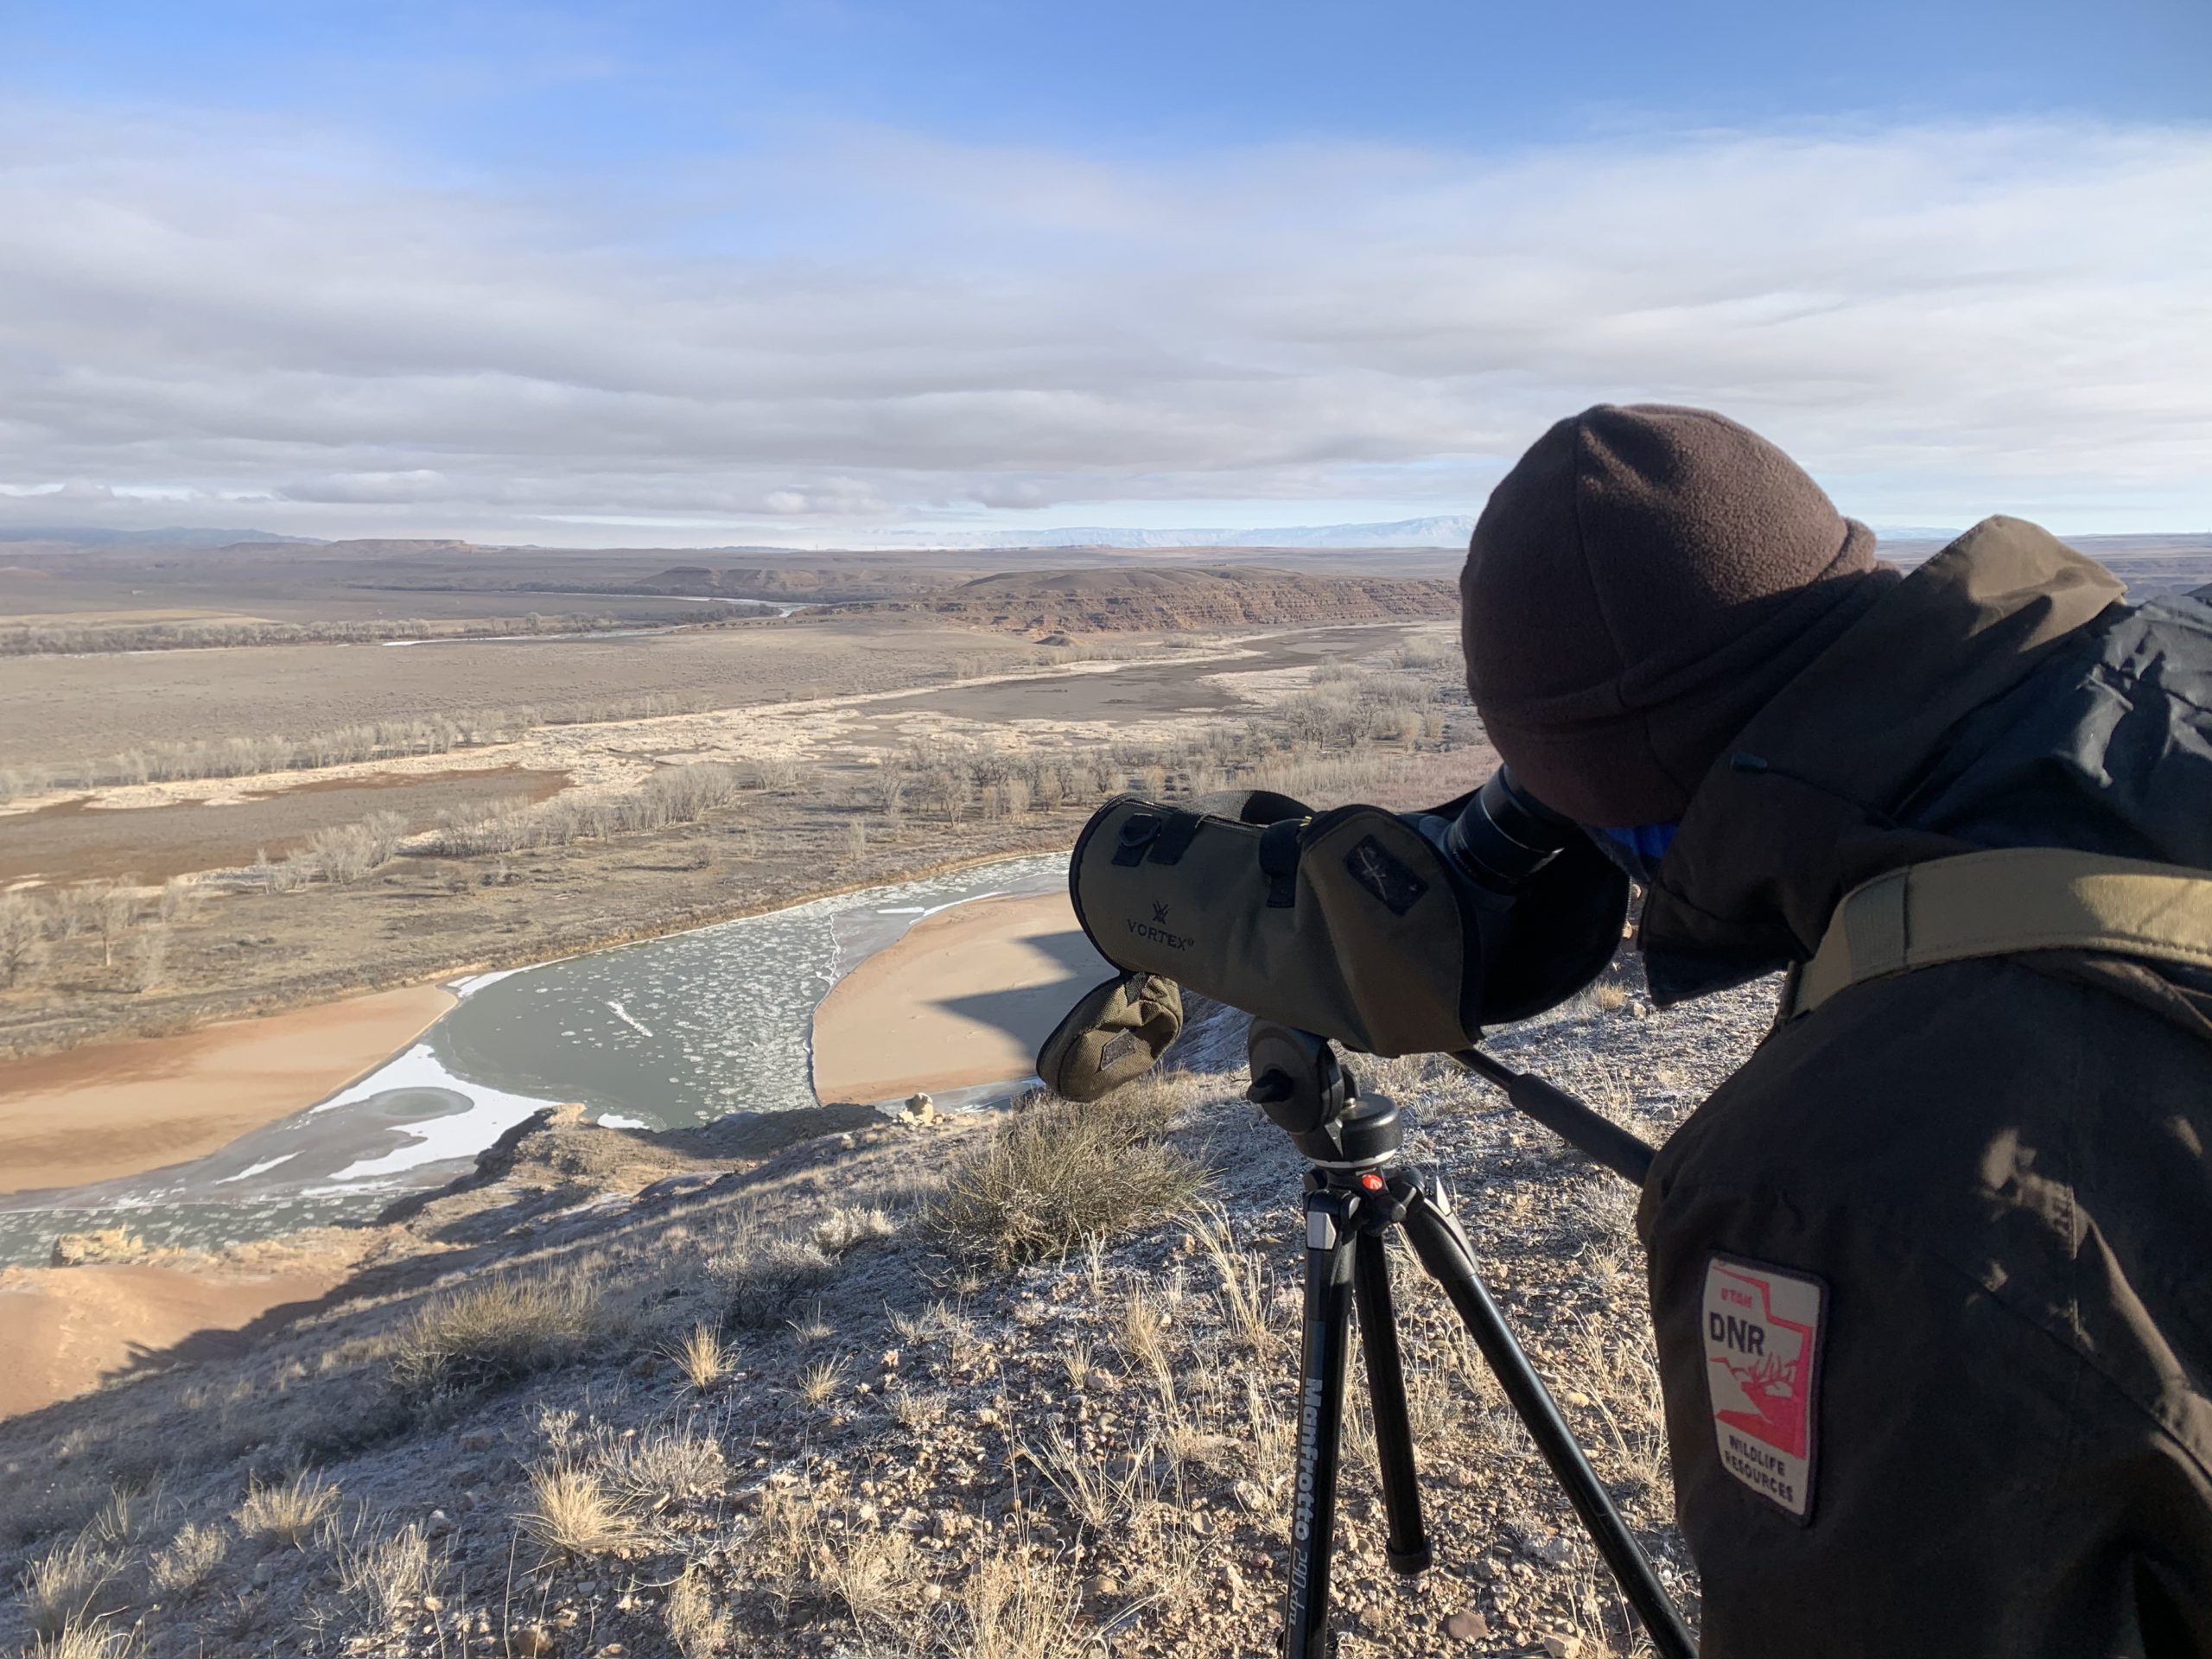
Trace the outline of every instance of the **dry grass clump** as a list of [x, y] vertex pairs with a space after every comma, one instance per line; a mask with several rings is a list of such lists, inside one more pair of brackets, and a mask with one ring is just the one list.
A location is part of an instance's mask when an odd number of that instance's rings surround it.
[[727, 1343], [715, 1328], [700, 1321], [683, 1341], [670, 1349], [668, 1354], [687, 1382], [695, 1391], [706, 1392], [725, 1380], [734, 1369], [737, 1354], [735, 1345]]
[[916, 1545], [907, 1532], [895, 1530], [858, 1532], [844, 1538], [837, 1548], [825, 1552], [818, 1563], [818, 1583], [865, 1629], [874, 1625], [896, 1631], [912, 1614], [915, 1605], [914, 1589], [921, 1571]]
[[360, 1605], [372, 1619], [386, 1625], [413, 1608], [435, 1590], [441, 1566], [421, 1526], [412, 1522], [393, 1535], [374, 1539], [359, 1550], [340, 1552], [340, 1588]]
[[264, 1485], [257, 1479], [250, 1480], [248, 1495], [232, 1516], [242, 1531], [250, 1537], [297, 1546], [335, 1512], [340, 1496], [338, 1487], [302, 1472], [286, 1484]]
[[606, 1333], [600, 1291], [581, 1275], [571, 1274], [556, 1278], [510, 1278], [461, 1288], [425, 1306], [399, 1334], [391, 1361], [393, 1381], [404, 1393], [418, 1400], [499, 1386], [571, 1362], [584, 1354]]
[[33, 1629], [41, 1637], [57, 1638], [124, 1610], [129, 1605], [128, 1588], [124, 1581], [124, 1557], [120, 1552], [105, 1548], [89, 1530], [64, 1543], [58, 1544], [31, 1561], [21, 1575], [18, 1586]]
[[1072, 1516], [1095, 1533], [1124, 1523], [1141, 1503], [1157, 1495], [1151, 1489], [1152, 1446], [1149, 1442], [1120, 1452], [1100, 1446], [1085, 1448], [1070, 1436], [1061, 1423], [1052, 1422], [1042, 1441], [1027, 1446], [1027, 1458], [1065, 1502]]
[[956, 1347], [964, 1346], [974, 1339], [973, 1322], [951, 1303], [941, 1299], [931, 1302], [918, 1314], [887, 1307], [890, 1325], [903, 1341], [912, 1343], [940, 1341]]
[[167, 1547], [153, 1554], [149, 1568], [149, 1580], [156, 1591], [173, 1595], [188, 1595], [211, 1577], [221, 1563], [228, 1549], [229, 1537], [219, 1527], [188, 1522], [179, 1529]]
[[1016, 1554], [987, 1554], [965, 1586], [958, 1611], [966, 1629], [960, 1632], [965, 1643], [959, 1649], [975, 1659], [1071, 1659], [1090, 1649], [1077, 1624], [1078, 1592], [1071, 1574], [1065, 1567], [1041, 1558], [1022, 1559]]
[[1118, 1236], [1185, 1203], [1197, 1191], [1202, 1173], [1189, 1156], [1160, 1139], [1172, 1125], [1177, 1107], [1172, 1090], [1147, 1078], [1087, 1106], [1033, 1097], [981, 1147], [961, 1156], [947, 1174], [945, 1192], [931, 1214], [933, 1226], [957, 1250], [1005, 1268], [1065, 1253], [1094, 1238]]
[[811, 1228], [810, 1240], [828, 1256], [836, 1257], [844, 1255], [859, 1244], [891, 1237], [896, 1231], [896, 1223], [880, 1208], [841, 1207], [831, 1211]]
[[1585, 995], [1590, 1007], [1599, 1012], [1616, 1012], [1625, 1007], [1630, 999], [1624, 986], [1612, 982], [1601, 982], [1591, 986]]
[[839, 1391], [849, 1379], [849, 1370], [843, 1360], [830, 1360], [814, 1363], [804, 1369], [800, 1374], [797, 1390], [808, 1403], [818, 1406], [826, 1402]]
[[134, 1659], [144, 1651], [143, 1641], [137, 1631], [95, 1623], [73, 1624], [51, 1635], [40, 1635], [30, 1648], [22, 1651], [22, 1659]]
[[743, 1328], [772, 1325], [797, 1297], [827, 1284], [836, 1270], [833, 1258], [814, 1240], [773, 1236], [747, 1241], [706, 1261], [706, 1271], [724, 1292], [724, 1323]]
[[636, 1518], [622, 1496], [611, 1489], [598, 1470], [565, 1459], [537, 1467], [530, 1475], [531, 1497], [515, 1517], [523, 1532], [537, 1541], [549, 1559], [584, 1557], [626, 1549], [639, 1541], [641, 1535]]
[[620, 1440], [598, 1459], [598, 1472], [607, 1489], [623, 1507], [663, 1505], [687, 1498], [722, 1492], [728, 1482], [728, 1471], [722, 1447], [712, 1436], [699, 1433], [688, 1425], [664, 1425]]
[[1217, 1205], [1207, 1205], [1200, 1208], [1192, 1234], [1209, 1261], [1220, 1286], [1218, 1303], [1224, 1325], [1231, 1338], [1256, 1357], [1266, 1357], [1275, 1351], [1279, 1338], [1273, 1319], [1274, 1300], [1262, 1260], [1239, 1244], [1227, 1213]]
[[664, 1613], [671, 1639], [682, 1659], [713, 1659], [728, 1650], [734, 1633], [728, 1614], [717, 1606], [701, 1573], [695, 1568], [688, 1567], [670, 1591]]
[[935, 1428], [944, 1420], [950, 1404], [950, 1395], [943, 1390], [916, 1389], [899, 1383], [886, 1392], [886, 1405], [895, 1423], [917, 1435]]

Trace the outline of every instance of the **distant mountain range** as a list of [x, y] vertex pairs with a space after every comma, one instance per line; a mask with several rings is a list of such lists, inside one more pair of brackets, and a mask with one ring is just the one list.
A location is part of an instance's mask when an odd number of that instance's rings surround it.
[[323, 538], [280, 535], [256, 529], [180, 526], [131, 531], [86, 526], [14, 525], [0, 524], [0, 542], [48, 542], [83, 546], [113, 546], [219, 547], [244, 542], [320, 543]]
[[[1470, 515], [1446, 515], [1384, 523], [1290, 527], [1153, 530], [1097, 526], [998, 531], [867, 531], [815, 544], [823, 549], [962, 550], [1096, 547], [1128, 550], [1232, 547], [1302, 549], [1464, 548], [1474, 524]], [[48, 542], [90, 547], [150, 545], [205, 548], [241, 543], [324, 544], [326, 538], [280, 535], [249, 528], [179, 527], [126, 531], [84, 526], [0, 526], [0, 541]], [[796, 549], [757, 545], [710, 550], [791, 551]]]

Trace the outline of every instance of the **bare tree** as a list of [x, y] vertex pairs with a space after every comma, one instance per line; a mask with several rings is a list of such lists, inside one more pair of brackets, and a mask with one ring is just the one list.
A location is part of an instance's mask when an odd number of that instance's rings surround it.
[[304, 861], [332, 885], [348, 885], [366, 874], [372, 867], [370, 840], [361, 825], [325, 826], [315, 831], [292, 861]]
[[136, 895], [128, 889], [111, 885], [93, 888], [92, 925], [102, 944], [104, 966], [113, 966], [115, 945], [129, 930], [137, 917], [137, 905]]
[[385, 810], [370, 814], [362, 823], [361, 828], [368, 837], [372, 866], [380, 866], [397, 855], [407, 830], [407, 820], [399, 813]]
[[200, 895], [198, 888], [187, 876], [172, 876], [165, 882], [158, 903], [158, 918], [163, 924], [175, 924], [190, 916]]
[[46, 961], [48, 953], [47, 923], [43, 906], [23, 893], [0, 894], [0, 984], [12, 989], [35, 977]]
[[92, 929], [97, 906], [96, 890], [90, 886], [79, 885], [60, 889], [47, 918], [48, 937], [56, 939], [67, 939]]
[[971, 788], [969, 776], [965, 766], [955, 760], [933, 764], [923, 776], [921, 782], [925, 796], [943, 812], [947, 823], [958, 823], [969, 804]]
[[143, 931], [135, 943], [130, 965], [132, 988], [142, 993], [156, 988], [165, 977], [170, 937], [167, 925], [158, 923]]

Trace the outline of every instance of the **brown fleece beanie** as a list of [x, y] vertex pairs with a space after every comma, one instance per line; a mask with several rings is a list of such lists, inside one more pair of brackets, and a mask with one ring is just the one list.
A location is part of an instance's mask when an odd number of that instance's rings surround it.
[[1625, 827], [1679, 819], [1703, 775], [1757, 711], [1859, 616], [1897, 573], [1874, 560], [1872, 532], [1841, 517], [1814, 480], [1772, 444], [1717, 413], [1663, 405], [1598, 406], [1552, 426], [1496, 487], [1475, 528], [1460, 584], [1469, 691], [1500, 754], [1539, 799], [1586, 825]]

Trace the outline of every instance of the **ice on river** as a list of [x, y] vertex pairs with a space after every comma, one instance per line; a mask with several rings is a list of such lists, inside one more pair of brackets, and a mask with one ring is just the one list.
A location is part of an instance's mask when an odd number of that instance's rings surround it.
[[814, 1008], [839, 976], [925, 916], [987, 896], [1056, 891], [1066, 880], [1064, 854], [1011, 861], [822, 899], [639, 944], [456, 982], [460, 1002], [402, 1055], [325, 1101], [190, 1164], [76, 1189], [0, 1197], [0, 1263], [44, 1260], [56, 1232], [124, 1224], [155, 1243], [215, 1245], [376, 1212], [402, 1192], [449, 1180], [500, 1135], [546, 1103], [575, 1102], [601, 1122], [652, 1130], [702, 1122], [735, 1110], [771, 1111], [811, 1105], [810, 1033]]

